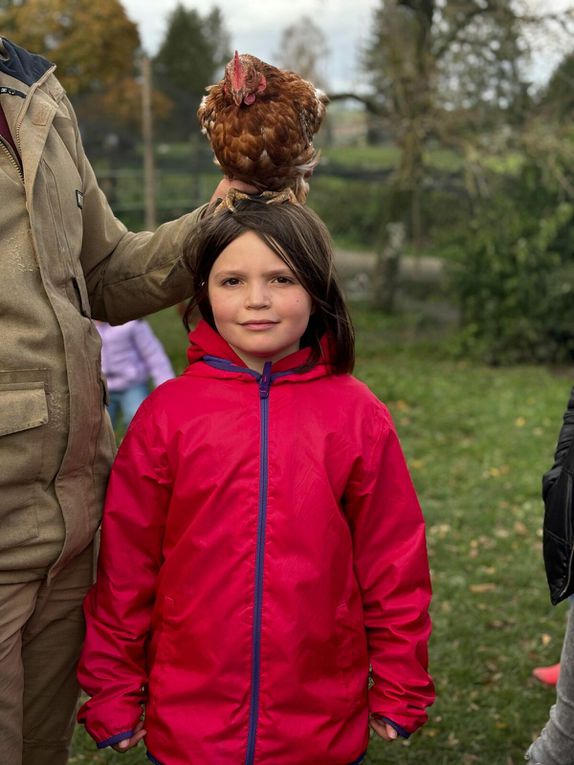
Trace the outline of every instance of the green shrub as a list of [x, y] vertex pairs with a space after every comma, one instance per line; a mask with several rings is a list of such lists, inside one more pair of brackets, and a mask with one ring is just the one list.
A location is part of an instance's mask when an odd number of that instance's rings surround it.
[[387, 201], [390, 192], [388, 186], [384, 186], [378, 181], [368, 181], [322, 175], [312, 179], [309, 204], [325, 222], [332, 236], [345, 246], [353, 248], [372, 248], [382, 224], [385, 210], [389, 208]]
[[525, 205], [518, 194], [518, 198], [501, 198], [473, 223], [465, 237], [453, 246], [456, 264], [453, 270], [453, 284], [460, 303], [462, 322], [461, 349], [483, 356], [492, 363], [535, 362], [559, 362], [574, 359], [574, 205], [559, 201], [552, 207], [538, 212]]

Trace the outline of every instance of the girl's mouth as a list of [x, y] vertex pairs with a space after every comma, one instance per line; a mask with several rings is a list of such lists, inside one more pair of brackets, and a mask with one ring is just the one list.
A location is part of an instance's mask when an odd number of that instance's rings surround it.
[[277, 325], [278, 322], [269, 320], [270, 321], [252, 321], [240, 323], [242, 327], [255, 330], [262, 330], [270, 328]]

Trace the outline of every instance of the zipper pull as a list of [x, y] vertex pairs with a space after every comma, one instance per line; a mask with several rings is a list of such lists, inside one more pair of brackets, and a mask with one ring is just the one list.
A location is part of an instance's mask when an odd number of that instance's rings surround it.
[[260, 398], [263, 399], [268, 398], [269, 394], [269, 390], [271, 382], [271, 362], [265, 362], [263, 371], [259, 379], [259, 390]]

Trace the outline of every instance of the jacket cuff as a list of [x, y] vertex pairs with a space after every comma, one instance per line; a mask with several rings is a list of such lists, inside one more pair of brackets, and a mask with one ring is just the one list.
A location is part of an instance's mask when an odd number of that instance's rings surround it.
[[102, 749], [109, 746], [113, 746], [122, 741], [131, 738], [134, 734], [134, 730], [128, 731], [116, 734], [102, 741], [96, 742], [97, 749]]
[[399, 736], [406, 739], [410, 737], [411, 733], [401, 726], [386, 716], [374, 714], [375, 720], [383, 722], [394, 728]]

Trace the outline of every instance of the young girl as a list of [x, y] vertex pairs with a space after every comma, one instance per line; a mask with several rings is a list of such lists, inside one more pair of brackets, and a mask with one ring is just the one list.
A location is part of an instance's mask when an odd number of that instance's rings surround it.
[[91, 697], [78, 716], [101, 747], [129, 748], [145, 737], [149, 760], [160, 765], [358, 765], [367, 750], [369, 723], [386, 740], [407, 736], [424, 723], [434, 695], [427, 669], [430, 588], [423, 519], [389, 412], [364, 385], [350, 375], [354, 359], [353, 328], [334, 274], [331, 244], [325, 227], [309, 209], [292, 203], [269, 205], [259, 198], [237, 202], [234, 210], [206, 216], [187, 247], [195, 282], [195, 301], [204, 319], [190, 335], [187, 372], [155, 390], [141, 406], [119, 450], [108, 489], [97, 583], [86, 600], [87, 637], [79, 669], [80, 683]]

